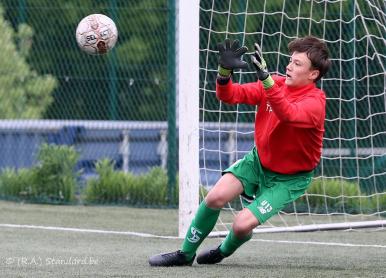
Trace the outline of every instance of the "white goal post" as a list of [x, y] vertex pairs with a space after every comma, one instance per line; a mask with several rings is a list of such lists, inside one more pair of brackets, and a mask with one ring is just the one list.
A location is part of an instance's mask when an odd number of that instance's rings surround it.
[[179, 227], [178, 231], [179, 237], [184, 237], [197, 209], [199, 200], [199, 154], [198, 150], [199, 146], [199, 85], [199, 0], [178, 0], [176, 5], [177, 29], [176, 51], [177, 55], [176, 63], [177, 81], [178, 111], [177, 115], [179, 130]]
[[[179, 236], [183, 238], [196, 211], [199, 201], [199, 185], [209, 190], [224, 169], [251, 149], [253, 142], [253, 124], [256, 108], [242, 105], [230, 106], [218, 101], [215, 96], [215, 80], [217, 69], [217, 56], [216, 45], [227, 37], [239, 40], [251, 49], [245, 56], [252, 53], [253, 43], [257, 41], [261, 45], [271, 73], [283, 74], [288, 59], [287, 44], [294, 38], [306, 35], [314, 35], [325, 41], [331, 52], [332, 69], [317, 85], [327, 92], [327, 110], [323, 154], [311, 187], [301, 198], [269, 221], [255, 230], [257, 232], [298, 231], [365, 228], [383, 228], [386, 224], [386, 75], [386, 15], [384, 2], [375, 0], [356, 1], [319, 0], [231, 1], [199, 0], [189, 1], [179, 0], [177, 7], [178, 22], [177, 27], [178, 118], [179, 134]], [[212, 235], [225, 235], [231, 223], [231, 219], [240, 208], [240, 204], [237, 200], [224, 209]], [[241, 83], [255, 81], [255, 74], [251, 68], [233, 73], [233, 80]]]

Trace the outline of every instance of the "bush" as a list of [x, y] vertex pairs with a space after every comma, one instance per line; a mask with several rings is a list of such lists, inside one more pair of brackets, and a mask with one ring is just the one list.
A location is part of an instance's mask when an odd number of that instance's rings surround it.
[[48, 203], [68, 203], [74, 201], [75, 197], [75, 191], [78, 175], [74, 170], [78, 159], [78, 155], [74, 148], [67, 146], [42, 144], [37, 157], [38, 162], [37, 165], [29, 169], [22, 169], [18, 170], [10, 169], [5, 169], [0, 176], [0, 193], [4, 198], [13, 199], [20, 199], [30, 201]]
[[75, 173], [75, 167], [79, 156], [73, 147], [62, 145], [53, 145], [43, 144], [38, 154], [38, 158], [39, 164], [35, 167], [31, 168], [34, 174], [36, 187], [37, 187], [37, 193], [42, 197], [46, 198], [51, 201], [65, 202], [69, 202], [74, 200], [76, 184], [79, 173]]
[[114, 163], [107, 159], [97, 161], [96, 166], [96, 171], [98, 174], [98, 178], [93, 178], [87, 181], [86, 192], [85, 198], [87, 202], [94, 203], [113, 203], [111, 202], [123, 203], [125, 202], [128, 188], [126, 184], [130, 184], [134, 177], [130, 174], [126, 174], [122, 172], [118, 171], [114, 171]]
[[173, 193], [172, 200], [168, 201], [167, 191], [168, 181], [166, 171], [159, 167], [154, 168], [144, 175], [136, 176], [131, 173], [126, 173], [114, 170], [114, 163], [107, 159], [96, 162], [96, 170], [98, 174], [98, 178], [93, 178], [88, 181], [85, 192], [85, 198], [87, 203], [103, 203], [124, 204], [140, 206], [156, 206], [177, 205], [178, 201], [178, 188], [177, 186]]
[[12, 199], [17, 199], [21, 198], [24, 199], [28, 199], [29, 196], [33, 196], [35, 191], [34, 184], [31, 182], [34, 180], [32, 171], [28, 169], [20, 169], [19, 171], [9, 168], [5, 168], [2, 172], [0, 176], [0, 194], [3, 198]]
[[358, 184], [344, 180], [330, 179], [315, 179], [305, 194], [295, 202], [295, 204], [286, 208], [285, 211], [295, 211], [295, 207], [298, 212], [310, 211], [312, 213], [348, 213], [352, 214], [365, 213], [374, 213], [378, 211], [384, 211], [386, 208], [386, 195], [363, 195]]

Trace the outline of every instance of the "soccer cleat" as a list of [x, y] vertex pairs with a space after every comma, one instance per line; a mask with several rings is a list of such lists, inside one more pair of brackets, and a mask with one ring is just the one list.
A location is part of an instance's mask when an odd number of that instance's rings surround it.
[[180, 250], [177, 251], [169, 253], [158, 254], [153, 256], [149, 258], [149, 264], [152, 266], [162, 266], [166, 267], [177, 266], [191, 266], [193, 263], [195, 256], [195, 254], [192, 259], [187, 259], [186, 254]]
[[222, 254], [220, 250], [220, 246], [216, 247], [218, 248], [214, 248], [208, 249], [200, 253], [197, 257], [197, 263], [200, 264], [216, 264], [222, 261], [226, 256]]

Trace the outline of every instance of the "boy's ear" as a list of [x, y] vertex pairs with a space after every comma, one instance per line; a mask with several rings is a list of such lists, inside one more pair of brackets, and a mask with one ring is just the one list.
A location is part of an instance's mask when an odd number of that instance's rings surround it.
[[311, 72], [309, 74], [309, 79], [313, 80], [314, 81], [317, 79], [320, 73], [320, 71], [315, 69], [316, 70], [311, 70]]

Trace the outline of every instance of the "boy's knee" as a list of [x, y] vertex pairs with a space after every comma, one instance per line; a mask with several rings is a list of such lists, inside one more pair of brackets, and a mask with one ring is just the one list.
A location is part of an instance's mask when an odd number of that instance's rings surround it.
[[236, 236], [239, 238], [241, 238], [252, 233], [253, 228], [250, 226], [243, 224], [245, 223], [234, 222], [232, 228], [235, 235]]
[[251, 234], [254, 228], [258, 226], [259, 222], [256, 218], [252, 213], [252, 212], [247, 209], [243, 209], [236, 217], [234, 221], [232, 226], [234, 234], [238, 237], [241, 238]]
[[224, 207], [227, 201], [219, 195], [217, 194], [210, 194], [210, 193], [206, 196], [205, 200], [206, 204], [209, 208], [216, 208], [220, 209]]

